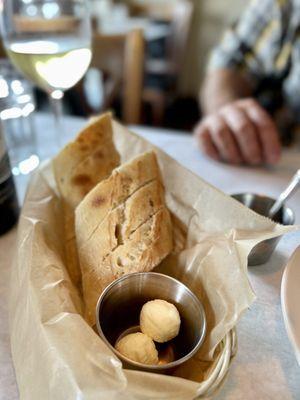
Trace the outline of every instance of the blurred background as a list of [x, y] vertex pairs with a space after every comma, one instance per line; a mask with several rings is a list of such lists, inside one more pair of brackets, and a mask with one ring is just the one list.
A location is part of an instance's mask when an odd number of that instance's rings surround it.
[[[201, 115], [198, 104], [198, 95], [210, 50], [219, 40], [225, 28], [236, 20], [245, 5], [245, 1], [235, 0], [89, 0], [91, 9], [93, 33], [93, 53], [91, 65], [85, 77], [73, 88], [66, 92], [63, 108], [66, 115], [88, 116], [110, 108], [124, 123], [165, 127], [183, 130], [191, 130]], [[48, 111], [49, 105], [45, 94], [34, 88], [38, 111]], [[0, 49], [0, 55], [5, 58], [5, 52]], [[34, 16], [34, 6], [30, 11]]]

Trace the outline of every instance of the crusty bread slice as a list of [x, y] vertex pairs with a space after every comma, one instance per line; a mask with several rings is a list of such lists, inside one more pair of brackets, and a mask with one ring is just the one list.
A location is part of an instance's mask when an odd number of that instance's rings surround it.
[[[170, 216], [164, 202], [164, 192], [156, 159], [155, 153], [146, 153], [115, 170], [107, 180], [100, 183], [85, 198], [76, 209], [76, 236], [83, 282], [83, 292], [86, 308], [86, 318], [92, 326], [95, 322], [95, 309], [98, 298], [104, 288], [115, 279], [126, 273], [148, 271], [152, 269], [162, 261], [172, 250], [172, 236]], [[100, 196], [104, 200], [96, 202], [96, 208], [93, 204]]]
[[66, 247], [66, 258], [68, 270], [73, 281], [76, 285], [80, 285], [81, 275], [78, 260], [75, 235], [75, 208], [82, 200], [87, 193], [98, 183], [109, 176], [114, 168], [119, 165], [120, 157], [114, 146], [112, 138], [112, 127], [111, 114], [108, 113], [93, 119], [79, 134], [74, 141], [70, 143], [57, 155], [53, 161], [53, 168], [56, 181], [62, 199], [64, 211], [64, 219]]
[[150, 271], [156, 266], [169, 254], [172, 249], [172, 231], [169, 211], [164, 207], [154, 214], [127, 239], [121, 244], [116, 246], [110, 253], [103, 255], [96, 249], [94, 241], [92, 246], [86, 246], [79, 250], [80, 265], [82, 269], [82, 273], [83, 293], [85, 305], [85, 318], [92, 327], [95, 323], [95, 312], [98, 299], [101, 293], [107, 285], [122, 275], [135, 272], [145, 272]]
[[92, 190], [87, 195], [76, 210], [76, 227], [77, 242], [81, 245], [88, 239], [109, 212], [121, 204], [137, 190], [148, 183], [156, 179], [160, 181], [160, 173], [155, 154], [154, 152], [147, 152], [122, 165], [114, 170], [109, 178], [99, 184]]
[[[165, 207], [164, 200], [164, 193], [162, 185], [159, 181], [155, 180], [142, 187], [137, 191], [123, 203], [116, 208], [109, 212], [88, 240], [81, 244], [77, 237], [78, 249], [80, 254], [92, 254], [96, 261], [100, 262], [115, 249], [129, 239], [135, 231], [161, 209]], [[79, 226], [82, 230], [84, 226]]]
[[88, 192], [101, 180], [110, 175], [111, 171], [119, 165], [120, 159], [119, 155], [114, 146], [112, 138], [112, 129], [111, 114], [107, 113], [97, 118], [94, 118], [91, 123], [81, 131], [74, 141], [69, 143], [53, 160], [53, 166], [56, 182], [61, 195], [65, 202], [74, 210]]
[[105, 261], [109, 263], [113, 269], [114, 277], [118, 277], [133, 272], [144, 272], [152, 270], [156, 266], [169, 254], [172, 249], [172, 229], [169, 211], [165, 207], [160, 209], [157, 213], [153, 215], [130, 236], [129, 240], [125, 241], [123, 245], [119, 246], [113, 251], [109, 255]]

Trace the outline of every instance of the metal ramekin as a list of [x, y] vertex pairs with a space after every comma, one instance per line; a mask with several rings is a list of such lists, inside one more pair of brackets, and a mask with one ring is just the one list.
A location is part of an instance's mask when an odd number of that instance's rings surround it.
[[[161, 373], [168, 372], [191, 358], [199, 349], [204, 340], [206, 332], [206, 320], [203, 306], [196, 296], [183, 284], [177, 280], [169, 276], [152, 272], [146, 272], [144, 273], [135, 273], [126, 275], [118, 279], [112, 283], [104, 290], [99, 299], [96, 310], [96, 316], [97, 328], [100, 336], [109, 347], [122, 361], [125, 368], [137, 369], [152, 372]], [[131, 360], [119, 353], [114, 347], [118, 339], [126, 334], [138, 331], [140, 310], [145, 303], [154, 299], [162, 299], [174, 304], [177, 308], [180, 314], [181, 320], [181, 325], [179, 335], [167, 344], [175, 356], [173, 361], [157, 365], [146, 365]], [[157, 345], [158, 349], [160, 353], [160, 345]]]

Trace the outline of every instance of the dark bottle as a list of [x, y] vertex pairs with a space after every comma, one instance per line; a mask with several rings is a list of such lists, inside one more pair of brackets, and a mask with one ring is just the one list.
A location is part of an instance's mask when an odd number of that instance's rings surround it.
[[18, 219], [19, 211], [16, 190], [13, 178], [11, 171], [9, 159], [2, 130], [1, 121], [0, 123], [0, 235], [5, 233], [14, 226]]

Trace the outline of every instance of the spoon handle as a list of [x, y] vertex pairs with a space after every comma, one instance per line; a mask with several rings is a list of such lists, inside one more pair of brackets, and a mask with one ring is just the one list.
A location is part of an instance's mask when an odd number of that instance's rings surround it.
[[282, 206], [285, 201], [297, 190], [300, 184], [300, 168], [293, 177], [286, 189], [282, 192], [276, 201], [270, 209], [268, 215], [271, 218], [277, 213]]

